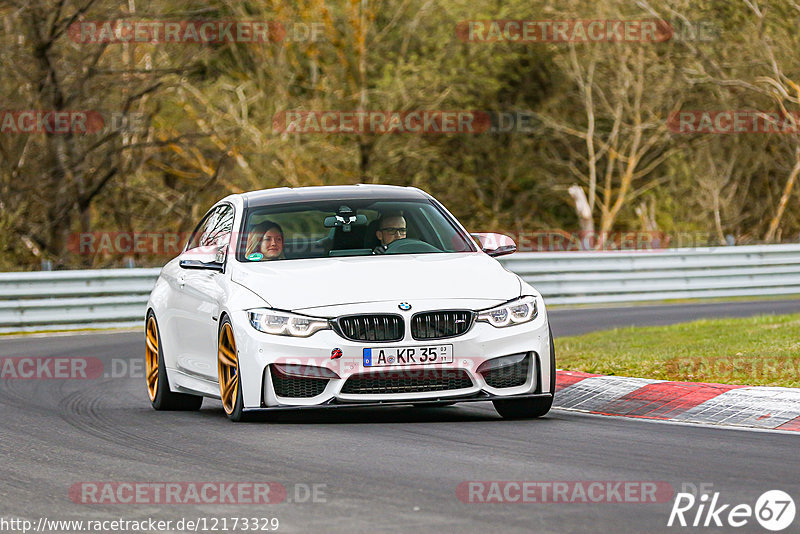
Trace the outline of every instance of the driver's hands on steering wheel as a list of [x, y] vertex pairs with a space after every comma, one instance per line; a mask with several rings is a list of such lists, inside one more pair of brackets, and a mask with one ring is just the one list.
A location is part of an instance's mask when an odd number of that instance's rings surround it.
[[383, 254], [415, 254], [435, 252], [441, 252], [441, 249], [429, 244], [425, 241], [412, 238], [396, 239], [387, 245], [383, 246]]
[[407, 238], [399, 238], [394, 240], [390, 243], [385, 245], [384, 244], [380, 244], [373, 249], [373, 254], [386, 254], [387, 251], [392, 244], [400, 242], [405, 240]]

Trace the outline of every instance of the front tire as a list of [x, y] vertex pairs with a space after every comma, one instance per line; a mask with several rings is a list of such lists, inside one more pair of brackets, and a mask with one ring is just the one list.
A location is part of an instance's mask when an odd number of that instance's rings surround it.
[[220, 389], [220, 395], [226, 415], [232, 422], [238, 422], [244, 420], [243, 407], [243, 398], [241, 389], [240, 370], [238, 360], [238, 355], [231, 321], [226, 315], [221, 322], [218, 341], [218, 377]]
[[190, 411], [199, 410], [202, 404], [203, 397], [188, 394], [171, 392], [170, 388], [163, 353], [163, 346], [161, 342], [160, 333], [154, 313], [150, 311], [147, 316], [146, 323], [145, 356], [145, 375], [148, 394], [152, 406], [155, 410], [164, 411]]
[[549, 332], [550, 340], [550, 389], [551, 393], [549, 397], [542, 398], [516, 399], [501, 399], [492, 401], [497, 412], [505, 419], [525, 419], [538, 418], [547, 414], [551, 409], [554, 399], [556, 377], [555, 364], [555, 352], [552, 331], [550, 328]]

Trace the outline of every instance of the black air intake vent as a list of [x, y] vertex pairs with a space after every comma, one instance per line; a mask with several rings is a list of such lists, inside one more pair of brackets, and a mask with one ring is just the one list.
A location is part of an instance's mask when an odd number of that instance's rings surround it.
[[346, 382], [341, 391], [342, 394], [388, 394], [445, 391], [471, 388], [474, 384], [466, 371], [461, 369], [421, 369], [419, 370], [404, 370], [382, 371], [352, 375]]

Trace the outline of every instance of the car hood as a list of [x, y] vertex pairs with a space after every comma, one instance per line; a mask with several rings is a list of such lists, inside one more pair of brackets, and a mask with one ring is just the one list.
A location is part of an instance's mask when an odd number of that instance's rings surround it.
[[504, 269], [500, 263], [483, 253], [445, 253], [387, 256], [348, 257], [249, 263], [236, 263], [232, 273], [233, 281], [251, 290], [266, 300], [272, 308], [287, 310], [297, 310], [344, 304], [385, 301], [403, 301], [419, 299], [481, 299], [506, 301], [520, 296], [521, 283], [516, 275]]

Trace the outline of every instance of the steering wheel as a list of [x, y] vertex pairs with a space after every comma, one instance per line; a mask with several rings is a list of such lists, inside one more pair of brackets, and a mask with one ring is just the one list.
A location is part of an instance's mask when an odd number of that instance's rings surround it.
[[388, 245], [386, 247], [385, 254], [398, 254], [421, 253], [428, 253], [441, 252], [441, 250], [434, 246], [426, 242], [420, 240], [409, 238], [394, 240]]

